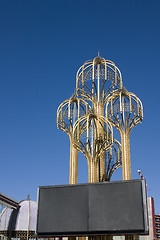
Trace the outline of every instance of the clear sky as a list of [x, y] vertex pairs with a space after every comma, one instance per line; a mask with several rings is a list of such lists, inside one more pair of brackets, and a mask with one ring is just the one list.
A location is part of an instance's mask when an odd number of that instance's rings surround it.
[[[127, 90], [136, 94], [142, 101], [144, 108], [144, 121], [131, 131], [131, 153], [132, 175], [133, 180], [139, 178], [137, 171], [140, 168], [147, 181], [148, 196], [153, 196], [155, 200], [156, 212], [160, 212], [160, 99], [160, 0], [116, 0], [112, 1], [106, 0], [76, 0], [17, 0], [13, 1], [0, 0], [0, 191], [18, 201], [26, 198], [29, 193], [32, 199], [36, 200], [38, 186], [48, 185], [67, 184], [69, 180], [69, 139], [65, 133], [57, 129], [56, 122], [56, 115], [57, 107], [66, 99], [71, 97], [76, 84], [75, 78], [77, 70], [84, 62], [97, 56], [98, 50], [101, 56], [114, 62], [122, 72], [123, 83]], [[79, 182], [87, 182], [87, 164], [81, 153], [79, 159]], [[112, 180], [122, 180], [121, 169], [114, 175]]]

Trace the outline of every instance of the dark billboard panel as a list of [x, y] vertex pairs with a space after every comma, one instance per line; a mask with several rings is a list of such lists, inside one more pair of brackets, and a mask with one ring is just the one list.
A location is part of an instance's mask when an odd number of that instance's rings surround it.
[[38, 194], [37, 234], [37, 236], [71, 236], [96, 235], [119, 234], [148, 234], [148, 225], [147, 214], [146, 199], [145, 180], [132, 180], [130, 181], [123, 181], [109, 182], [85, 184], [68, 185], [58, 186], [51, 186], [39, 187]]

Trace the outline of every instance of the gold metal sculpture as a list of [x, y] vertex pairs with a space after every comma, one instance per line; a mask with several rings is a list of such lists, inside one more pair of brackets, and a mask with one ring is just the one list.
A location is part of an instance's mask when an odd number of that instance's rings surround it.
[[[109, 180], [116, 169], [121, 166], [121, 146], [119, 145], [117, 154], [115, 154], [116, 158], [111, 154], [108, 151], [112, 152], [113, 144], [116, 140], [113, 141], [113, 132], [112, 127], [106, 117], [104, 117], [104, 108], [107, 97], [113, 90], [118, 89], [122, 86], [122, 79], [120, 71], [112, 61], [101, 58], [98, 53], [97, 57], [84, 63], [79, 69], [76, 76], [76, 93], [69, 99], [63, 102], [59, 107], [57, 111], [57, 127], [63, 130], [69, 135], [70, 141], [70, 183], [77, 183], [78, 151], [81, 151], [86, 157], [88, 165], [88, 181], [91, 182]], [[78, 102], [81, 107], [81, 112], [78, 107]], [[84, 138], [84, 141], [82, 145], [82, 138]], [[110, 156], [109, 160], [106, 159]], [[75, 114], [76, 110], [78, 114]], [[92, 139], [90, 139], [92, 134]], [[114, 153], [115, 148], [113, 150]]]
[[81, 117], [81, 115], [86, 115], [88, 111], [88, 104], [82, 99], [77, 98], [75, 94], [73, 94], [71, 98], [66, 100], [60, 104], [60, 105], [57, 110], [57, 128], [61, 129], [68, 134], [70, 141], [70, 172], [69, 183], [71, 184], [75, 184], [77, 183], [78, 155], [78, 151], [73, 145], [73, 126], [77, 119]]
[[112, 124], [115, 127], [119, 130], [121, 136], [122, 152], [122, 166], [123, 180], [131, 180], [131, 172], [130, 153], [130, 132], [134, 126], [135, 126], [142, 121], [143, 117], [143, 107], [141, 102], [138, 97], [134, 94], [129, 92], [123, 88], [112, 92], [108, 97], [106, 105], [106, 117]]
[[97, 114], [98, 112], [102, 115], [103, 115], [102, 110], [103, 106], [104, 106], [107, 95], [114, 90], [122, 87], [122, 79], [120, 70], [117, 67], [112, 61], [101, 58], [98, 53], [98, 56], [92, 60], [87, 61], [81, 66], [77, 72], [76, 79], [76, 84], [77, 94], [82, 98], [86, 99], [87, 101], [91, 101], [94, 106], [95, 109], [97, 109]]
[[113, 143], [111, 147], [106, 151], [105, 156], [106, 159], [105, 164], [105, 174], [103, 180], [104, 181], [110, 181], [113, 173], [114, 173], [114, 171], [120, 167], [121, 167], [122, 164], [121, 159], [121, 145], [117, 140], [113, 138]]
[[[100, 156], [107, 150], [112, 146], [113, 140], [113, 134], [112, 127], [108, 121], [107, 119], [102, 116], [95, 113], [93, 108], [91, 109], [89, 114], [87, 114], [78, 119], [74, 126], [74, 146], [85, 155], [88, 165], [88, 181], [91, 182], [100, 182], [104, 178], [105, 172], [105, 163], [103, 160], [103, 165], [100, 161]], [[99, 130], [101, 126], [101, 131], [99, 131]]]

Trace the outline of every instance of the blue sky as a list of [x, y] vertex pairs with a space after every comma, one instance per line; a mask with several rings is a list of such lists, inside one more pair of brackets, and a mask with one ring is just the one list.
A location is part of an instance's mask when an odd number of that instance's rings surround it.
[[[160, 125], [159, 121], [160, 117], [159, 91], [160, 87], [159, 70], [160, 60], [160, 0], [129, 0], [115, 1], [101, 0], [97, 1], [93, 0], [70, 1], [64, 0], [58, 1], [52, 0], [17, 0], [13, 1], [1, 0], [0, 5], [0, 171], [0, 191], [18, 201], [26, 198], [29, 193], [32, 199], [37, 200], [37, 186], [48, 185], [67, 184], [69, 177], [69, 140], [67, 135], [56, 127], [56, 112], [60, 103], [71, 96], [76, 84], [75, 78], [77, 70], [84, 62], [97, 56], [98, 50], [101, 56], [114, 62], [121, 71], [124, 85], [128, 91], [135, 93], [142, 101], [144, 108], [144, 121], [131, 131], [131, 153], [132, 179], [140, 178], [136, 170], [141, 169], [143, 174], [147, 181], [148, 195], [155, 198], [156, 212], [160, 212], [160, 154], [159, 147]], [[79, 182], [87, 182], [87, 164], [81, 153], [79, 159]], [[120, 169], [115, 174], [112, 180], [118, 180], [122, 178]]]

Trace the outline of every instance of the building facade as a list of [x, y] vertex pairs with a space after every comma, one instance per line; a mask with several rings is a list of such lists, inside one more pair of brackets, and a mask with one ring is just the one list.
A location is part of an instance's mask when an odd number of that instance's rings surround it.
[[147, 236], [140, 236], [140, 238], [138, 239], [143, 240], [152, 240], [156, 239], [156, 235], [155, 222], [155, 216], [154, 205], [154, 201], [152, 197], [148, 197], [147, 200], [148, 209], [148, 213], [149, 229], [149, 235]]
[[156, 234], [156, 239], [160, 239], [160, 215], [158, 214], [156, 214], [155, 216], [155, 220]]

